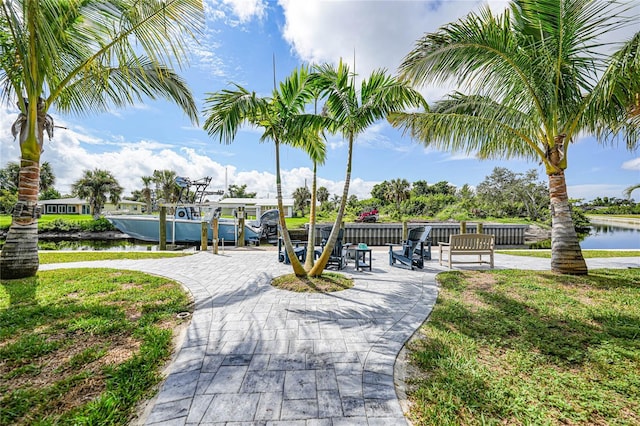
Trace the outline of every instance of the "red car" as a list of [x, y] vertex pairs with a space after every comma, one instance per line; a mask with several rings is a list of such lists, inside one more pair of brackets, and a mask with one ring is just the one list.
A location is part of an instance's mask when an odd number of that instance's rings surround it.
[[378, 210], [376, 209], [372, 209], [374, 210], [362, 212], [359, 216], [359, 217], [354, 220], [357, 222], [376, 222], [378, 219]]

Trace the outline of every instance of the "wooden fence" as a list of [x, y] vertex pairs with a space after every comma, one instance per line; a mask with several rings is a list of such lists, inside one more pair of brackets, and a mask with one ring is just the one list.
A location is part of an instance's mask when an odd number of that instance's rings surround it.
[[[464, 233], [473, 233], [478, 232], [478, 225], [480, 225], [480, 233], [495, 235], [496, 241], [496, 246], [507, 247], [525, 247], [525, 234], [529, 225], [497, 224], [460, 223], [429, 223], [411, 222], [407, 224], [407, 229], [419, 226], [433, 226], [430, 235], [433, 246], [440, 242], [449, 242], [449, 235]], [[380, 246], [388, 243], [397, 244], [403, 240], [403, 223], [345, 223], [345, 229], [344, 242], [357, 243], [364, 243], [371, 246]], [[316, 224], [316, 244], [320, 244], [322, 238], [320, 230], [324, 228], [331, 228], [331, 224]]]

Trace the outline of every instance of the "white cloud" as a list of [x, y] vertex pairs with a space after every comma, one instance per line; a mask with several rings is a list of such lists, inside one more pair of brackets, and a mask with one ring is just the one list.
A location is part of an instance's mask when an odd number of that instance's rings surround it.
[[[415, 41], [425, 33], [435, 31], [440, 26], [466, 15], [471, 9], [479, 7], [480, 1], [461, 2], [457, 1], [441, 2], [419, 1], [371, 1], [279, 0], [286, 20], [282, 35], [291, 46], [294, 52], [304, 61], [312, 63], [331, 62], [335, 63], [341, 58], [353, 67], [354, 55], [356, 72], [363, 77], [378, 68], [386, 68], [390, 73], [395, 73], [404, 56], [414, 47]], [[437, 88], [430, 88], [427, 95], [432, 96], [445, 92]]]
[[[189, 147], [176, 148], [172, 145], [150, 140], [143, 140], [123, 142], [124, 137], [119, 136], [110, 141], [87, 135], [81, 127], [65, 123], [67, 129], [57, 131], [52, 142], [46, 141], [44, 151], [41, 157], [41, 162], [49, 161], [56, 177], [55, 187], [63, 194], [70, 192], [72, 183], [81, 177], [84, 171], [97, 168], [110, 171], [125, 189], [124, 196], [130, 195], [131, 191], [142, 187], [141, 177], [153, 174], [154, 170], [167, 169], [175, 171], [179, 175], [185, 176], [195, 179], [211, 175], [212, 181], [209, 190], [225, 189], [225, 184], [247, 185], [247, 191], [257, 192], [258, 197], [276, 197], [275, 174], [254, 170], [239, 172], [234, 165], [219, 163]], [[10, 161], [19, 162], [20, 151], [10, 132], [10, 127], [17, 114], [0, 107], [0, 168]], [[295, 189], [306, 184], [311, 187], [312, 171], [308, 168], [296, 168], [288, 170], [282, 170], [283, 192], [284, 197], [290, 197]], [[360, 198], [368, 198], [370, 190], [376, 182], [369, 182], [358, 179], [352, 179], [350, 194], [355, 194]], [[327, 187], [332, 194], [341, 194], [343, 183], [320, 178], [317, 185]], [[94, 152], [95, 148], [108, 146], [108, 152]], [[193, 142], [190, 146], [198, 145]]]
[[627, 161], [622, 164], [622, 169], [626, 170], [639, 171], [640, 171], [640, 157], [637, 157], [637, 158]]
[[223, 3], [231, 8], [233, 12], [239, 19], [241, 23], [246, 22], [254, 18], [260, 19], [265, 16], [266, 8], [266, 4], [261, 0], [223, 0]]

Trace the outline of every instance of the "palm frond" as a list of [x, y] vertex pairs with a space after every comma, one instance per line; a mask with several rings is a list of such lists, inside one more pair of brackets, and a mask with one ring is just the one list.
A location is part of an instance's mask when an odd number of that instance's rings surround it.
[[218, 92], [206, 94], [205, 103], [204, 114], [206, 118], [203, 128], [211, 137], [218, 137], [220, 141], [229, 144], [234, 140], [235, 136], [242, 125], [246, 124], [255, 125], [259, 125], [260, 121], [267, 113], [270, 99], [257, 97], [255, 92], [250, 92], [241, 86], [234, 84], [236, 90], [226, 89]]
[[154, 99], [161, 97], [174, 102], [190, 117], [193, 122], [197, 123], [199, 113], [190, 90], [184, 80], [171, 69], [154, 64], [147, 58], [140, 57], [131, 60], [115, 68], [106, 69], [101, 67], [97, 69], [90, 68], [78, 75], [76, 80], [70, 83], [61, 91], [56, 105], [59, 111], [70, 112], [80, 115], [85, 114], [89, 111], [106, 111], [113, 106], [120, 107], [132, 105], [136, 102], [140, 102], [147, 98]]
[[437, 103], [426, 113], [392, 113], [388, 119], [393, 126], [402, 129], [404, 133], [423, 142], [425, 146], [477, 155], [482, 158], [504, 158], [521, 157], [534, 159], [539, 157], [544, 150], [535, 134], [531, 134], [531, 118], [517, 110], [508, 108], [487, 97], [475, 96], [468, 96], [458, 93], [453, 96]]

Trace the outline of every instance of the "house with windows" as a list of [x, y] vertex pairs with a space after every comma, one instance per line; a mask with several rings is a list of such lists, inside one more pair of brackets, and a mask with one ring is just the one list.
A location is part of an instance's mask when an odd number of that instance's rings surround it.
[[[91, 214], [90, 207], [88, 201], [75, 197], [73, 198], [67, 198], [47, 200], [40, 200], [38, 203], [41, 208], [41, 214], [76, 214], [80, 215], [87, 214]], [[121, 213], [127, 213], [138, 214], [143, 213], [146, 203], [127, 200], [123, 200], [116, 205], [110, 203], [106, 203], [102, 212]]]
[[[222, 210], [222, 215], [234, 215], [234, 212], [240, 207], [244, 207], [247, 217], [259, 218], [266, 210], [277, 209], [277, 199], [273, 198], [224, 198], [217, 201], [216, 203]], [[283, 198], [283, 204], [285, 217], [292, 217], [293, 215], [294, 199]]]

